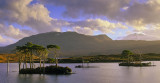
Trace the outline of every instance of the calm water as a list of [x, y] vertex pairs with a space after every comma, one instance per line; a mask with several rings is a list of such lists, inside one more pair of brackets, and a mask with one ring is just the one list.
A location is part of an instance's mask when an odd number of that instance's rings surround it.
[[0, 83], [160, 83], [160, 62], [158, 61], [157, 61], [153, 62], [153, 63], [158, 66], [152, 67], [122, 67], [118, 66], [118, 63], [93, 63], [89, 64], [92, 66], [96, 66], [99, 68], [74, 68], [75, 65], [78, 65], [76, 64], [58, 64], [61, 66], [68, 66], [72, 68], [73, 72], [76, 72], [76, 74], [68, 75], [35, 75], [37, 74], [31, 75], [19, 75], [18, 72], [18, 63], [14, 63], [10, 64], [10, 69], [9, 73], [7, 73], [6, 68], [6, 63], [0, 63]]

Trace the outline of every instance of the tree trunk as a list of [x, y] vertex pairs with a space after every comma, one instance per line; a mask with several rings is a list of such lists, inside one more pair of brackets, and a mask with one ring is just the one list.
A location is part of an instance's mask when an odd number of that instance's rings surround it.
[[31, 58], [32, 68], [34, 68], [33, 65], [34, 67], [33, 55], [33, 53], [31, 53]]
[[41, 68], [41, 56], [40, 58], [40, 70]]
[[58, 66], [58, 61], [57, 57], [55, 57], [55, 62], [57, 68]]
[[9, 72], [9, 56], [7, 56], [7, 72]]
[[84, 65], [84, 61], [82, 57], [82, 68]]
[[43, 69], [44, 67], [43, 71], [43, 75], [45, 72], [45, 56], [43, 54]]
[[21, 68], [21, 60], [22, 58], [19, 54], [19, 72]]
[[55, 52], [55, 56], [54, 54], [55, 58], [55, 62], [57, 68], [58, 66], [58, 59], [56, 49]]
[[25, 68], [27, 68], [27, 58], [25, 53]]
[[21, 63], [19, 63], [19, 72], [21, 69]]
[[32, 62], [32, 69], [34, 64], [33, 59], [33, 53], [32, 56], [32, 60], [31, 58]]
[[141, 57], [142, 59], [141, 53], [140, 56], [140, 65], [142, 61]]
[[46, 58], [44, 54], [43, 56], [43, 67], [45, 67], [45, 58]]
[[31, 59], [32, 56], [30, 55], [29, 59], [30, 57], [30, 70], [32, 68], [31, 61], [32, 57]]
[[26, 63], [23, 63], [23, 70], [24, 68], [24, 64]]
[[127, 63], [130, 63], [129, 59], [129, 55], [127, 55], [128, 57]]

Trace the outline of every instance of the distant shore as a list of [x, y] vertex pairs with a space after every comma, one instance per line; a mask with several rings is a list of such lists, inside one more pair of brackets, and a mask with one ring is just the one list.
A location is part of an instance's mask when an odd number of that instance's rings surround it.
[[[120, 58], [123, 56], [121, 55], [98, 55], [94, 56], [87, 56], [75, 57], [63, 58], [59, 59], [59, 63], [82, 63], [82, 58], [85, 64], [85, 61], [88, 61], [90, 63], [106, 63], [121, 62], [125, 60], [125, 59]], [[7, 58], [5, 57], [10, 56], [10, 63], [18, 63], [18, 57], [14, 54], [0, 54], [0, 63], [7, 63]], [[160, 54], [150, 53], [146, 54], [143, 54], [142, 57], [143, 61], [160, 61]], [[35, 56], [34, 58], [35, 62], [34, 60], [35, 63], [39, 63], [39, 61], [38, 57]], [[46, 63], [54, 63], [52, 62], [46, 61], [48, 62]]]

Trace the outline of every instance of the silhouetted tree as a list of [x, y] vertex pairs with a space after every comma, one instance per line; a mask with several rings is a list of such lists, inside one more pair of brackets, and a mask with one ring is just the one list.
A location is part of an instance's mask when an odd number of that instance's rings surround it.
[[133, 61], [133, 57], [130, 55], [134, 55], [133, 54], [131, 51], [127, 50], [123, 50], [121, 54], [123, 58], [126, 58], [127, 56], [127, 63], [130, 63], [132, 59]]
[[54, 55], [56, 67], [58, 67], [58, 59], [59, 53], [58, 53], [60, 49], [60, 47], [56, 45], [47, 45], [47, 48], [50, 52], [51, 53]]
[[[41, 61], [42, 57], [44, 59], [47, 57], [48, 53], [46, 49], [47, 48], [43, 48], [45, 47], [39, 45], [33, 44], [30, 42], [26, 42], [28, 43], [23, 46], [17, 46], [16, 49], [17, 54], [19, 57], [19, 69], [22, 67], [20, 67], [22, 60], [22, 59], [24, 56], [24, 62], [23, 67], [24, 69], [24, 65], [25, 63], [25, 68], [27, 68], [27, 60], [29, 57], [30, 67], [31, 68], [33, 68], [34, 63], [33, 58], [33, 56], [38, 56], [40, 59], [40, 69], [41, 67]], [[23, 56], [21, 55], [25, 55]]]
[[19, 60], [19, 72], [21, 68], [22, 59], [23, 57], [23, 53], [22, 52], [24, 51], [22, 51], [20, 46], [17, 46], [16, 49], [16, 55], [18, 56]]
[[[39, 56], [40, 66], [41, 69], [41, 62], [43, 58], [43, 63], [44, 61], [45, 57], [49, 54], [48, 53], [46, 49], [47, 48], [42, 47], [44, 46], [37, 45], [33, 45], [34, 53], [36, 56]], [[43, 64], [43, 65], [44, 65], [45, 64]]]

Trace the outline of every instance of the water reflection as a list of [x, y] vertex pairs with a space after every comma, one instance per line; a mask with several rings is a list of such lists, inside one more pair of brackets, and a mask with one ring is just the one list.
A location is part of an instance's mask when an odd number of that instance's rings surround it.
[[[6, 68], [6, 64], [2, 63], [0, 63], [0, 83], [159, 83], [160, 81], [159, 76], [160, 78], [160, 62], [153, 62], [158, 66], [152, 67], [123, 67], [118, 66], [118, 63], [92, 63], [89, 65], [98, 66], [98, 68], [73, 68], [77, 65], [80, 65], [78, 64], [60, 64], [60, 66], [68, 66], [73, 69], [72, 70], [76, 72], [76, 74], [68, 75], [47, 75], [39, 74], [27, 75], [23, 74], [19, 75], [17, 70], [19, 64], [15, 63], [10, 64], [10, 70], [8, 74], [7, 73]], [[47, 65], [49, 65], [48, 63]]]
[[17, 75], [16, 79], [17, 77], [17, 79], [15, 83], [47, 83], [46, 80], [45, 75]]

